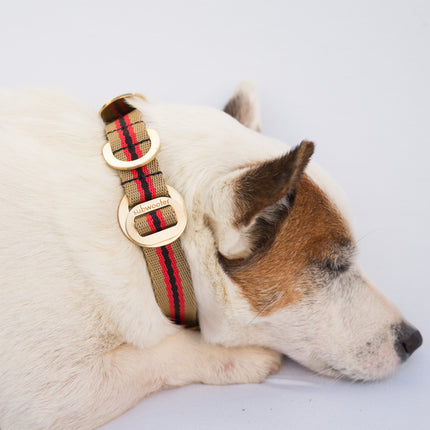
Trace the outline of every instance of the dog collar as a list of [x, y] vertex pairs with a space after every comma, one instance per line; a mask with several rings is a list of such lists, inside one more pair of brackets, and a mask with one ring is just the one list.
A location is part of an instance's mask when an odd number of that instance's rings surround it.
[[186, 227], [187, 215], [182, 196], [165, 182], [156, 157], [160, 149], [160, 140], [157, 132], [151, 129], [147, 129], [139, 111], [128, 104], [127, 97], [144, 97], [137, 94], [125, 94], [109, 101], [100, 109], [100, 115], [104, 122], [107, 141], [103, 148], [103, 155], [107, 164], [118, 171], [125, 194], [118, 208], [118, 219], [121, 229], [127, 238], [141, 247], [148, 267], [156, 300], [163, 313], [177, 324], [193, 327], [197, 326], [197, 312], [195, 296], [189, 267], [181, 245], [180, 236]]

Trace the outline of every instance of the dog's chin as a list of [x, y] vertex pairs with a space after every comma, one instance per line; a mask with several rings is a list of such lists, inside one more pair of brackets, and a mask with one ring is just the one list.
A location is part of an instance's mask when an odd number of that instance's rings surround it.
[[364, 369], [350, 368], [331, 362], [320, 360], [312, 360], [312, 363], [307, 363], [306, 366], [320, 375], [329, 377], [338, 380], [346, 380], [356, 382], [372, 382], [384, 379], [392, 375], [400, 363], [399, 359], [389, 363], [374, 365], [367, 364]]
[[324, 376], [339, 380], [347, 380], [355, 382], [369, 382], [377, 380], [372, 377], [361, 375], [344, 368], [339, 368], [330, 365], [326, 365], [326, 366], [316, 371], [318, 374]]

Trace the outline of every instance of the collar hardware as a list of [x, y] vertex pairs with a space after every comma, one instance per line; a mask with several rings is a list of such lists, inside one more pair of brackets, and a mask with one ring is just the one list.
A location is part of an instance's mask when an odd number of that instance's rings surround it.
[[142, 95], [137, 93], [127, 93], [116, 97], [110, 100], [101, 107], [99, 114], [105, 123], [107, 124], [129, 113], [134, 109], [127, 101], [128, 98], [136, 97], [140, 98], [146, 102], [146, 98]]
[[[167, 245], [178, 239], [185, 229], [187, 222], [187, 215], [184, 202], [182, 196], [174, 188], [167, 185], [167, 187], [170, 197], [161, 197], [138, 204], [129, 211], [129, 204], [126, 194], [123, 198], [118, 208], [118, 219], [121, 229], [129, 240], [142, 247], [158, 247]], [[144, 236], [140, 235], [135, 226], [135, 219], [140, 216], [167, 206], [171, 206], [175, 212], [177, 220], [177, 224], [159, 231]]]
[[118, 159], [113, 153], [109, 142], [104, 145], [102, 152], [104, 158], [107, 164], [111, 167], [117, 170], [130, 170], [138, 168], [143, 166], [147, 164], [154, 159], [160, 150], [160, 139], [158, 134], [155, 130], [151, 129], [147, 129], [151, 144], [149, 151], [141, 157], [134, 160], [128, 161], [123, 161]]
[[182, 246], [180, 236], [187, 225], [187, 215], [182, 195], [166, 184], [156, 156], [160, 149], [160, 139], [155, 130], [147, 129], [140, 112], [128, 103], [128, 97], [145, 97], [132, 93], [114, 98], [102, 107], [100, 114], [104, 122], [107, 142], [102, 149], [103, 156], [107, 164], [117, 170], [125, 195], [118, 208], [118, 221], [125, 236], [134, 243], [140, 246], [143, 252], [151, 279], [155, 298], [162, 312], [175, 323], [191, 328], [198, 327], [196, 300], [189, 266]]

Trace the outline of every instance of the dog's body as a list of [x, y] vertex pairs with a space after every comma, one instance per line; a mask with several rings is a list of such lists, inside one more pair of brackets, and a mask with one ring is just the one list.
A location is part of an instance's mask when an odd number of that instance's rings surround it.
[[[0, 315], [0, 429], [63, 429], [94, 428], [122, 413], [146, 395], [160, 388], [198, 382], [217, 384], [259, 382], [279, 368], [279, 352], [287, 354], [320, 373], [357, 379], [376, 379], [391, 373], [400, 361], [398, 346], [402, 319], [397, 309], [378, 293], [362, 275], [353, 258], [353, 236], [349, 228], [342, 194], [330, 178], [312, 163], [303, 174], [313, 148], [308, 142], [288, 154], [283, 144], [244, 127], [224, 113], [209, 109], [152, 104], [133, 99], [146, 124], [159, 132], [163, 148], [157, 157], [167, 183], [183, 194], [190, 220], [181, 240], [192, 272], [199, 313], [201, 334], [174, 326], [161, 312], [156, 303], [141, 249], [126, 239], [117, 225], [116, 210], [123, 193], [116, 171], [108, 167], [100, 153], [105, 140], [103, 123], [94, 110], [65, 95], [34, 91], [22, 92], [0, 92], [1, 188], [1, 247], [2, 269]], [[250, 92], [242, 88], [226, 109], [255, 130], [260, 127]], [[256, 193], [259, 182], [268, 188]]]

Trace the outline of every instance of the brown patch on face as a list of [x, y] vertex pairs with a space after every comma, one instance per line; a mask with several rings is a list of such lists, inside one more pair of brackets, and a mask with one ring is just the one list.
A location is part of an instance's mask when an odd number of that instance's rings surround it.
[[269, 248], [258, 250], [245, 260], [230, 260], [220, 257], [224, 269], [241, 290], [243, 295], [251, 305], [254, 310], [262, 315], [269, 315], [290, 304], [297, 302], [314, 287], [308, 270], [309, 266], [317, 266], [333, 259], [344, 247], [348, 247], [352, 241], [352, 236], [345, 221], [320, 188], [307, 176], [303, 175], [296, 187], [294, 203], [285, 219], [280, 226], [277, 234]]

